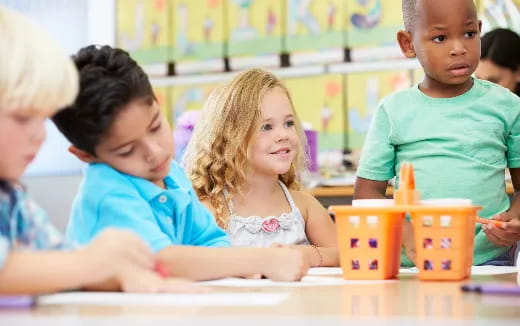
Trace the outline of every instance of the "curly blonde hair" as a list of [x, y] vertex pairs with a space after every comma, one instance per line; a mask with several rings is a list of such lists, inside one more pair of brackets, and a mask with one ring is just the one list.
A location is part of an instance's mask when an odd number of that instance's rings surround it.
[[251, 69], [240, 74], [228, 84], [214, 90], [205, 103], [201, 119], [197, 122], [191, 139], [186, 149], [182, 163], [193, 184], [194, 189], [201, 200], [209, 200], [215, 209], [217, 224], [226, 229], [229, 215], [225, 213], [226, 202], [223, 192], [225, 188], [232, 195], [240, 192], [250, 166], [250, 146], [262, 123], [261, 103], [266, 93], [276, 88], [283, 90], [290, 101], [294, 116], [296, 132], [300, 140], [298, 146], [298, 152], [288, 172], [278, 177], [289, 189], [299, 189], [301, 175], [307, 166], [307, 156], [304, 149], [305, 135], [301, 124], [294, 109], [290, 95], [287, 89], [277, 77], [266, 71], [258, 69]]

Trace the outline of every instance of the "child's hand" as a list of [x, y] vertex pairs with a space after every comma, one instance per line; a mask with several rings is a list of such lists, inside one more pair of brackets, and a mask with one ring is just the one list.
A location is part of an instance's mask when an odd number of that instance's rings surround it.
[[504, 221], [502, 227], [498, 227], [492, 223], [482, 225], [482, 229], [486, 235], [489, 241], [497, 246], [511, 246], [518, 241], [520, 241], [520, 217], [512, 213], [508, 212], [504, 212], [495, 216], [494, 215], [492, 219]]
[[[314, 266], [318, 267], [322, 261], [323, 257], [322, 259], [321, 255], [316, 247], [315, 249], [312, 245], [286, 245], [278, 243], [273, 243], [272, 245], [271, 243], [271, 248], [288, 248], [300, 251], [301, 252], [305, 255], [307, 260], [309, 261], [310, 267], [314, 267]], [[314, 265], [313, 263], [314, 260]]]
[[262, 274], [275, 281], [299, 281], [307, 272], [310, 266], [309, 257], [300, 251], [282, 246], [280, 247], [271, 249], [269, 254], [266, 258], [265, 268]]
[[412, 223], [410, 221], [404, 220], [403, 225], [402, 245], [405, 249], [405, 253], [409, 260], [415, 263], [416, 261], [416, 254], [415, 241], [413, 227]]
[[95, 238], [93, 242], [82, 250], [85, 255], [85, 265], [90, 272], [90, 276], [93, 277], [93, 282], [101, 282], [107, 279], [121, 274], [122, 270], [126, 270], [131, 266], [136, 269], [148, 270], [152, 271], [155, 263], [155, 258], [149, 247], [133, 232], [113, 229], [107, 229]]
[[126, 266], [128, 267], [117, 276], [122, 291], [127, 292], [156, 293], [160, 292], [183, 293], [203, 293], [208, 292], [208, 288], [201, 287], [187, 280], [175, 278], [163, 278], [152, 271], [135, 268], [135, 266]]

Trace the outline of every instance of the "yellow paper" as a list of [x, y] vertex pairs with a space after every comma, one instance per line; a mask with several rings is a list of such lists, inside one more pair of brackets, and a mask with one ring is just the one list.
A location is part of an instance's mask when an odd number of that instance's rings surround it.
[[169, 2], [165, 0], [145, 1], [147, 0], [117, 0], [116, 45], [128, 51], [135, 60], [142, 64], [158, 63], [167, 62], [170, 58], [170, 53], [172, 49], [168, 15], [169, 7]]
[[224, 57], [224, 44], [225, 40], [224, 19], [224, 0], [172, 0], [173, 31], [175, 48], [174, 57], [176, 61], [200, 60], [209, 59]]
[[285, 0], [287, 5], [286, 42], [287, 52], [304, 51], [316, 51], [339, 48], [343, 48], [344, 44], [344, 26], [345, 0]]
[[347, 10], [346, 19], [347, 23], [346, 32], [347, 47], [354, 48], [374, 47], [379, 46], [393, 45], [397, 44], [396, 37], [397, 31], [403, 28], [401, 2], [377, 0], [367, 0], [363, 1], [355, 0], [347, 0]]
[[405, 89], [411, 86], [411, 74], [409, 70], [404, 70], [400, 71], [395, 71], [373, 72], [348, 74], [347, 77], [345, 93], [348, 110], [348, 144], [350, 149], [361, 149], [372, 118], [379, 102], [382, 98], [396, 91]]
[[227, 33], [229, 41], [228, 50], [230, 56], [257, 55], [282, 53], [282, 27], [284, 18], [283, 13], [283, 1], [277, 0], [264, 0], [260, 1], [246, 0], [230, 0], [227, 4], [227, 22], [228, 28]]
[[284, 82], [290, 92], [295, 109], [301, 121], [310, 123], [313, 129], [318, 131], [318, 151], [341, 150], [345, 147], [345, 139], [344, 135], [345, 127], [345, 113], [343, 107], [343, 76], [338, 74], [286, 79]]
[[165, 115], [170, 125], [172, 125], [172, 121], [170, 96], [171, 87], [165, 86], [163, 87], [154, 87], [153, 90], [156, 97], [162, 113]]

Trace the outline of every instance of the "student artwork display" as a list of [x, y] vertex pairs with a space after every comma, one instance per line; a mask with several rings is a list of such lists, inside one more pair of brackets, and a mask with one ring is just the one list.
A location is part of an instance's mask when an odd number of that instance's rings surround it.
[[343, 150], [345, 146], [345, 139], [344, 135], [345, 127], [345, 119], [343, 89], [343, 75], [337, 74], [310, 77], [285, 79], [284, 83], [292, 96], [292, 100], [299, 117], [302, 122], [309, 123], [314, 130], [318, 131], [318, 152], [334, 150]]
[[[343, 34], [344, 24], [345, 0], [286, 0], [286, 4], [287, 8], [286, 13], [286, 51], [292, 54], [298, 52], [313, 52], [318, 54], [314, 57], [318, 57], [319, 52], [335, 51], [340, 54], [338, 60], [343, 60], [344, 36]], [[327, 55], [326, 58], [331, 58]]]
[[277, 0], [228, 0], [227, 7], [227, 22], [229, 39], [228, 50], [229, 57], [240, 56], [258, 56], [268, 54], [278, 54], [282, 52], [282, 39], [283, 1]]
[[355, 48], [378, 47], [396, 44], [396, 34], [398, 30], [402, 29], [402, 16], [400, 3], [395, 3], [390, 1], [376, 0], [346, 0], [346, 19], [347, 23], [346, 30], [346, 45], [350, 48]]
[[380, 100], [391, 93], [400, 90], [410, 87], [412, 83], [410, 73], [407, 69], [402, 71], [394, 71], [355, 73], [346, 75], [346, 81], [345, 90], [348, 116], [347, 120], [348, 124], [347, 132], [348, 136], [348, 148], [355, 150], [361, 150], [367, 132], [374, 113]]
[[518, 33], [520, 33], [520, 0], [480, 0], [480, 9], [479, 16], [482, 21], [482, 32], [484, 33], [496, 28], [508, 28], [513, 30]]
[[171, 94], [170, 113], [174, 121], [186, 111], [195, 110], [200, 110], [202, 109], [207, 98], [213, 90], [219, 84], [195, 84], [193, 85], [175, 86], [171, 88]]
[[169, 24], [169, 2], [165, 0], [145, 1], [147, 0], [118, 0], [116, 4], [117, 5], [116, 40], [116, 46], [126, 49], [139, 64], [145, 64], [164, 63], [169, 61], [171, 56], [172, 46]]
[[157, 100], [162, 113], [166, 116], [167, 119], [170, 124], [172, 123], [172, 117], [170, 107], [171, 106], [170, 101], [170, 92], [171, 88], [167, 86], [162, 86], [164, 87], [154, 87], [153, 90]]
[[170, 113], [173, 118], [176, 160], [180, 162], [186, 146], [191, 136], [194, 127], [206, 100], [217, 84], [196, 84], [198, 85], [176, 86], [171, 88], [171, 100], [169, 110]]
[[172, 8], [174, 44], [175, 44], [174, 61], [195, 61], [218, 58], [224, 57], [224, 44], [225, 40], [224, 19], [224, 0], [171, 0]]

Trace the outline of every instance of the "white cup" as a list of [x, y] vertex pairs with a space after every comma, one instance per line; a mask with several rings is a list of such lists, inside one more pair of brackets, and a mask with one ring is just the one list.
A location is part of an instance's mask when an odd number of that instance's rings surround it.
[[357, 200], [352, 200], [352, 206], [355, 207], [384, 207], [392, 206], [396, 205], [394, 199], [355, 199]]
[[472, 202], [471, 199], [455, 198], [440, 198], [436, 199], [432, 199], [422, 200], [420, 201], [420, 205], [439, 206], [472, 206]]

